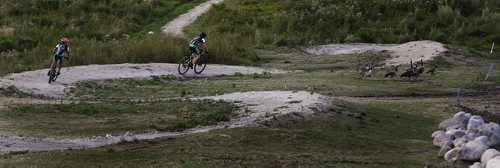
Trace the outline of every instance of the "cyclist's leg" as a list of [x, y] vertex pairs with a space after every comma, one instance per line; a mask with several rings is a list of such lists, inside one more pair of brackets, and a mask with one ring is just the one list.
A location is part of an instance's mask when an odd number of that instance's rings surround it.
[[59, 60], [60, 61], [59, 65], [60, 66], [56, 68], [58, 68], [58, 72], [57, 75], [60, 75], [61, 67], [62, 69], [63, 57], [61, 56], [56, 56], [56, 61]]
[[198, 47], [200, 46], [196, 46], [195, 48], [196, 52], [196, 56], [193, 60], [193, 64], [196, 64], [198, 61], [201, 55], [201, 51], [203, 51]]
[[54, 59], [50, 66], [49, 70], [47, 74], [47, 76], [50, 76], [50, 73], [53, 68], [53, 65], [54, 67], [56, 60], [57, 62], [57, 55], [54, 55]]

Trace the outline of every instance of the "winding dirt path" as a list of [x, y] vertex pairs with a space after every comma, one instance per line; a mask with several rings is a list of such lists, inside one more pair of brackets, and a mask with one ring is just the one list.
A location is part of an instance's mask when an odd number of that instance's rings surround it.
[[181, 35], [182, 37], [183, 33], [183, 31], [182, 33], [183, 28], [191, 24], [201, 15], [208, 11], [211, 7], [214, 4], [222, 2], [224, 0], [210, 0], [192, 9], [186, 13], [181, 15], [172, 21], [167, 24], [163, 27], [162, 26], [163, 32], [164, 32], [168, 34]]
[[[56, 98], [66, 98], [66, 93], [77, 81], [94, 80], [119, 79], [123, 79], [127, 78], [132, 79], [146, 79], [152, 76], [171, 75], [180, 76], [177, 71], [177, 64], [155, 63], [149, 64], [124, 64], [102, 65], [94, 65], [70, 67], [63, 68], [59, 79], [54, 84], [49, 84], [47, 75], [48, 69], [37, 70], [13, 74], [0, 78], [0, 87], [14, 86], [23, 92], [29, 93], [30, 94]], [[276, 73], [286, 73], [284, 71], [273, 69], [266, 69], [254, 67], [219, 65], [209, 64], [203, 73], [196, 75], [191, 69], [187, 74], [187, 76], [197, 76], [204, 77], [222, 75], [232, 75], [236, 73], [246, 74], [250, 74], [268, 72], [275, 74]]]
[[238, 117], [227, 122], [222, 122], [212, 126], [199, 127], [186, 130], [182, 132], [154, 132], [143, 134], [136, 134], [128, 133], [121, 135], [109, 135], [88, 138], [76, 139], [55, 139], [51, 138], [41, 139], [29, 137], [7, 136], [0, 136], [0, 155], [15, 152], [55, 151], [58, 150], [95, 148], [115, 144], [122, 142], [128, 142], [138, 140], [148, 140], [158, 138], [183, 136], [198, 133], [206, 132], [217, 129], [232, 128], [254, 125], [258, 122], [265, 121], [272, 119], [277, 119], [273, 117], [296, 113], [305, 116], [312, 114], [319, 111], [325, 111], [331, 104], [334, 100], [328, 97], [303, 91], [296, 92], [292, 91], [260, 91], [258, 92], [240, 92], [223, 95], [197, 98], [195, 99], [211, 99], [232, 102], [241, 108], [237, 111]]

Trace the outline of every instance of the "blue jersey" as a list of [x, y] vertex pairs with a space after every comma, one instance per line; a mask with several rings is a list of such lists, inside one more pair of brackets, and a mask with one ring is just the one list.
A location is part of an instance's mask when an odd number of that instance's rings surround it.
[[55, 48], [56, 48], [55, 55], [61, 56], [66, 52], [70, 53], [69, 52], [69, 46], [65, 44], [61, 43], [62, 44], [58, 44]]

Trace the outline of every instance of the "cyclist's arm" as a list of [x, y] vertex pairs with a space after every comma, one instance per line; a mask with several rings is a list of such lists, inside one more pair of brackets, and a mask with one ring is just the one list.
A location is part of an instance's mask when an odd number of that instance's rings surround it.
[[204, 51], [208, 52], [208, 44], [206, 43], [204, 43], [203, 46]]
[[67, 48], [65, 52], [66, 52], [66, 58], [69, 59], [70, 53], [70, 49], [68, 45]]

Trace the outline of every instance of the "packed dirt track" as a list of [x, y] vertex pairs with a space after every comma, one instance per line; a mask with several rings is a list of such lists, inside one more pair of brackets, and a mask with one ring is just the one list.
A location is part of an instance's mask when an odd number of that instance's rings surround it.
[[197, 133], [206, 132], [217, 129], [242, 127], [257, 124], [261, 122], [272, 120], [279, 120], [279, 117], [291, 114], [303, 116], [308, 116], [317, 112], [326, 111], [334, 100], [331, 98], [309, 92], [299, 91], [254, 91], [252, 92], [240, 92], [216, 96], [194, 98], [197, 99], [208, 99], [232, 102], [241, 108], [236, 112], [238, 117], [226, 122], [221, 122], [216, 125], [210, 126], [197, 127], [180, 132], [153, 132], [138, 134], [128, 132], [121, 135], [110, 135], [110, 134], [88, 138], [70, 139], [38, 138], [14, 136], [0, 136], [0, 155], [15, 152], [25, 152], [52, 151], [74, 149], [82, 149], [95, 148], [115, 144], [122, 142], [128, 142], [140, 140], [149, 140], [157, 138], [177, 137]]
[[[0, 87], [14, 86], [21, 91], [29, 94], [54, 98], [65, 98], [67, 90], [74, 85], [77, 81], [94, 80], [119, 79], [146, 79], [152, 76], [171, 75], [180, 76], [177, 71], [177, 64], [155, 63], [150, 64], [125, 64], [103, 65], [95, 65], [68, 67], [62, 68], [61, 73], [62, 73], [55, 83], [49, 84], [47, 75], [48, 69], [37, 70], [7, 75], [7, 76], [0, 78]], [[267, 72], [275, 74], [278, 73], [285, 73], [285, 71], [270, 69], [265, 69], [254, 67], [233, 66], [223, 65], [214, 65], [212, 64], [207, 66], [204, 72], [196, 76], [193, 71], [188, 71], [187, 76], [195, 76], [204, 77], [222, 75], [232, 75], [236, 73], [246, 74], [250, 74]]]

